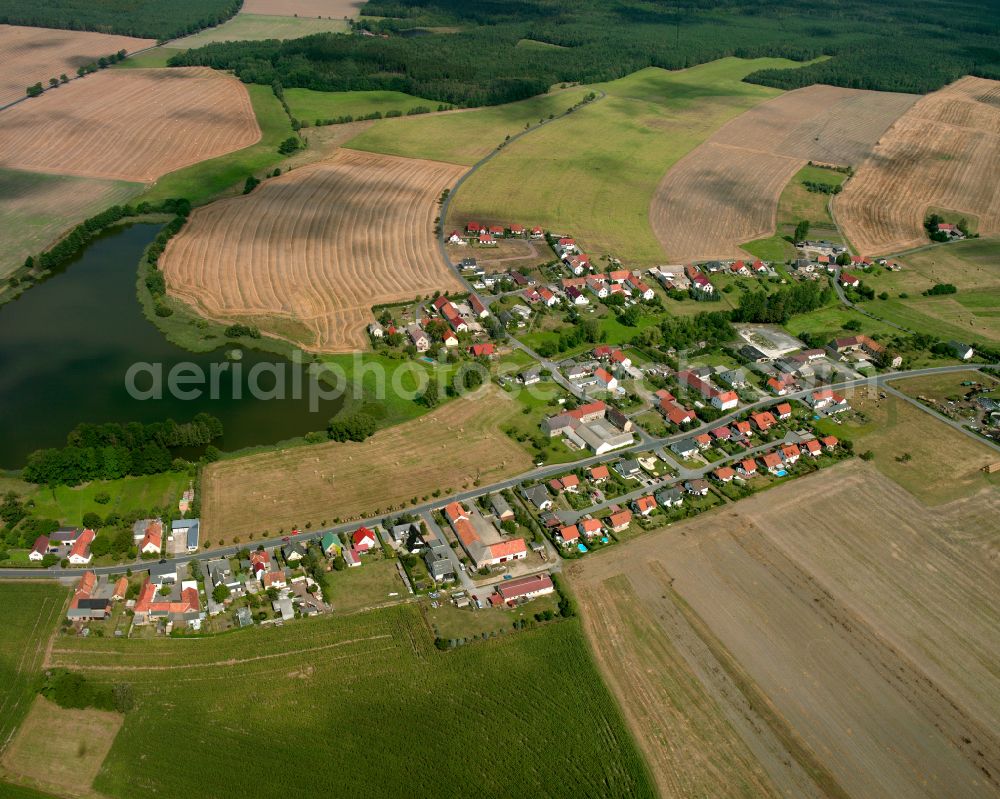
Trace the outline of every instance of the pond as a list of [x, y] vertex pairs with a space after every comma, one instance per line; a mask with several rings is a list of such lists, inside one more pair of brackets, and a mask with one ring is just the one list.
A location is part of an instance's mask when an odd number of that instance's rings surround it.
[[[342, 404], [336, 400], [318, 401], [314, 413], [305, 390], [299, 399], [254, 399], [247, 389], [247, 377], [258, 364], [279, 364], [290, 376], [291, 362], [277, 355], [244, 349], [240, 355], [243, 398], [233, 397], [231, 348], [196, 354], [171, 344], [143, 314], [136, 296], [136, 269], [143, 251], [159, 231], [159, 225], [137, 224], [108, 231], [92, 243], [76, 260], [60, 272], [0, 308], [0, 468], [21, 468], [31, 450], [65, 445], [66, 434], [81, 422], [189, 420], [198, 412], [208, 412], [223, 420], [224, 437], [214, 443], [221, 449], [230, 451], [249, 446], [272, 443], [322, 429]], [[207, 374], [212, 367], [229, 376], [219, 381], [219, 398], [212, 399], [206, 389], [199, 399], [180, 399], [165, 390], [161, 399], [135, 399], [126, 388], [126, 375], [134, 363], [160, 364], [165, 378], [176, 365], [186, 363]], [[139, 388], [148, 388], [152, 382], [147, 369], [134, 381]], [[274, 378], [260, 378], [261, 387], [273, 386]]]

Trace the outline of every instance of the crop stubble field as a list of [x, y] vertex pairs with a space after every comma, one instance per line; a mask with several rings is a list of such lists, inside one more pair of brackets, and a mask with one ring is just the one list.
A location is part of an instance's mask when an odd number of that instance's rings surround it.
[[47, 87], [49, 78], [65, 74], [75, 79], [77, 68], [124, 49], [130, 53], [155, 45], [155, 40], [83, 31], [69, 31], [0, 24], [0, 64], [4, 64], [0, 76], [0, 106], [25, 96], [26, 87], [40, 82]]
[[808, 161], [854, 166], [863, 160], [890, 125], [919, 99], [916, 95], [867, 91], [815, 85], [785, 93], [757, 106], [728, 122], [668, 171], [659, 184], [651, 204], [649, 217], [652, 228], [670, 258], [681, 261], [712, 257], [746, 257], [739, 244], [774, 233], [779, 198], [789, 181]]
[[458, 288], [460, 284], [440, 256], [433, 229], [437, 198], [464, 170], [456, 165], [341, 150], [329, 160], [301, 168], [264, 183], [249, 196], [221, 201], [196, 211], [187, 226], [170, 243], [161, 261], [170, 292], [216, 319], [251, 318], [263, 331], [280, 320], [303, 323], [311, 334], [296, 342], [310, 349], [332, 352], [363, 348], [368, 344], [364, 326], [373, 319], [370, 306]]
[[40, 172], [130, 181], [151, 182], [164, 174], [198, 162], [250, 146], [262, 136], [245, 87], [237, 79], [206, 68], [110, 70], [70, 83], [31, 101], [12, 107], [0, 115], [0, 166]]
[[966, 76], [948, 86], [921, 99], [896, 122], [833, 203], [837, 217], [850, 241], [864, 254], [882, 254], [928, 243], [922, 224], [928, 208], [932, 206], [978, 217], [980, 234], [989, 235], [1000, 232], [1000, 194], [996, 190], [996, 175], [1000, 173], [1000, 82]]
[[[711, 765], [729, 795], [756, 795], [775, 791], [789, 795], [988, 797], [998, 795], [1000, 695], [1000, 615], [995, 602], [1000, 546], [1000, 495], [989, 489], [931, 510], [869, 466], [854, 461], [659, 532], [571, 568], [589, 636], [608, 682], [625, 706], [626, 717], [648, 735], [676, 742], [683, 729], [727, 753]], [[692, 781], [711, 779], [680, 743], [653, 754], [653, 768], [665, 796], [687, 796]], [[693, 672], [709, 698], [690, 686]], [[741, 742], [757, 760], [748, 763]]]
[[349, 518], [408, 502], [439, 489], [445, 494], [479, 478], [486, 484], [531, 468], [530, 458], [514, 441], [499, 431], [499, 427], [522, 406], [490, 390], [479, 398], [460, 398], [421, 418], [377, 432], [365, 442], [320, 444], [217, 462], [204, 470], [202, 516], [206, 535], [213, 538], [291, 529], [293, 525], [331, 523], [334, 518]]
[[[238, 794], [252, 799], [280, 794], [308, 794], [321, 784], [344, 796], [404, 795], [459, 796], [473, 773], [482, 796], [559, 795], [570, 781], [579, 796], [652, 796], [648, 774], [610, 694], [600, 681], [576, 620], [469, 645], [448, 653], [437, 652], [416, 606], [405, 605], [351, 616], [325, 616], [277, 628], [249, 630], [209, 639], [167, 640], [60, 639], [53, 654], [55, 663], [78, 669], [96, 681], [131, 680], [137, 700], [93, 786], [103, 795], [221, 796]], [[252, 723], [241, 722], [249, 697], [258, 696], [266, 684], [267, 712], [257, 713]], [[420, 741], [420, 759], [434, 767], [414, 768], [412, 748], [398, 745], [403, 735]], [[254, 769], [232, 769], [233, 757], [254, 759]], [[497, 741], [503, 741], [504, 757], [497, 757]], [[566, 673], [574, 675], [574, 685], [565, 684]]]

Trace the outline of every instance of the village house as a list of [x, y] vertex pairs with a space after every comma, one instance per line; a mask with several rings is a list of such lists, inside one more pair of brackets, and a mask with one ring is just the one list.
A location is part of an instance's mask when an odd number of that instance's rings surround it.
[[546, 572], [500, 583], [496, 588], [495, 596], [499, 596], [501, 603], [512, 604], [527, 601], [543, 595], [551, 594], [556, 590], [551, 578]]
[[607, 519], [607, 524], [613, 532], [619, 533], [625, 531], [630, 525], [632, 518], [632, 514], [630, 510], [626, 509], [622, 509], [611, 513]]
[[683, 493], [675, 486], [669, 486], [655, 493], [655, 498], [659, 505], [665, 508], [680, 507], [683, 503]]
[[648, 516], [656, 509], [657, 505], [655, 498], [649, 494], [638, 498], [632, 502], [632, 507], [634, 511], [645, 517]]
[[767, 431], [777, 423], [773, 414], [767, 411], [751, 414], [750, 421], [755, 428], [762, 433]]
[[713, 406], [721, 410], [728, 410], [734, 408], [738, 405], [738, 395], [733, 391], [720, 392], [716, 387], [698, 375], [692, 370], [683, 370], [677, 373], [677, 378], [680, 383], [697, 392], [704, 398], [710, 401]]
[[790, 403], [780, 403], [775, 406], [775, 410], [777, 414], [777, 418], [780, 420], [785, 420], [791, 418], [792, 414], [792, 409]]
[[325, 556], [329, 558], [336, 557], [340, 552], [342, 545], [338, 537], [332, 531], [324, 534], [321, 540], [321, 548]]
[[429, 351], [431, 344], [431, 340], [427, 333], [416, 323], [406, 326], [406, 333], [418, 353], [423, 353]]
[[781, 455], [776, 452], [769, 452], [764, 454], [761, 460], [764, 467], [773, 474], [776, 474], [784, 469], [784, 463], [781, 457]]
[[182, 552], [193, 553], [198, 551], [200, 534], [200, 519], [182, 519], [171, 522], [171, 538], [175, 552]]
[[602, 401], [596, 401], [545, 419], [542, 423], [542, 430], [551, 437], [561, 435], [581, 449], [588, 449], [596, 455], [600, 455], [618, 448], [632, 444], [634, 440], [633, 432], [620, 429], [614, 423], [615, 417], [607, 417], [607, 405]]
[[609, 471], [607, 466], [602, 464], [597, 466], [592, 467], [589, 471], [589, 477], [592, 482], [599, 484], [608, 480], [610, 476]]
[[747, 458], [740, 462], [736, 470], [739, 475], [744, 478], [749, 478], [755, 476], [757, 473], [757, 466], [755, 460], [751, 458]]
[[474, 511], [467, 511], [459, 502], [453, 502], [444, 507], [444, 514], [463, 548], [477, 569], [485, 568], [514, 560], [524, 559], [527, 555], [527, 548], [522, 538], [509, 539], [490, 544], [483, 541], [472, 520]]
[[522, 496], [537, 510], [542, 511], [550, 509], [553, 505], [552, 499], [543, 485], [536, 485], [527, 487], [521, 489]]
[[362, 526], [352, 534], [351, 541], [351, 547], [361, 553], [369, 552], [379, 544], [375, 533], [366, 527]]
[[200, 618], [200, 603], [197, 583], [193, 581], [185, 581], [181, 584], [179, 600], [157, 598], [158, 590], [155, 584], [147, 580], [142, 587], [134, 607], [134, 624], [141, 625], [161, 619], [165, 619], [172, 623], [197, 623]]
[[699, 450], [698, 444], [692, 438], [685, 438], [671, 444], [670, 449], [681, 458], [686, 459], [694, 458], [698, 454]]
[[689, 480], [684, 483], [684, 489], [689, 494], [699, 496], [707, 496], [710, 489], [708, 482], [703, 479], [692, 479], [694, 480]]
[[600, 520], [593, 518], [586, 518], [579, 521], [577, 527], [581, 535], [588, 539], [594, 538], [601, 533], [602, 527]]
[[49, 542], [48, 536], [44, 535], [40, 535], [36, 539], [28, 557], [32, 561], [42, 561], [48, 552]]
[[749, 421], [740, 420], [733, 422], [730, 428], [734, 438], [747, 438], [753, 435], [751, 424]]
[[795, 465], [801, 454], [800, 448], [795, 444], [786, 444], [781, 447], [781, 454], [784, 461], [790, 465]]
[[577, 527], [573, 525], [568, 525], [562, 527], [556, 535], [559, 543], [564, 547], [574, 545], [579, 539], [580, 535]]
[[250, 568], [253, 575], [256, 579], [261, 580], [264, 574], [270, 570], [271, 562], [271, 556], [269, 552], [263, 549], [255, 550], [250, 553]]
[[812, 457], [819, 457], [822, 453], [822, 446], [819, 441], [815, 439], [811, 439], [803, 444], [806, 454]]
[[732, 481], [736, 475], [736, 472], [730, 466], [721, 466], [712, 473], [716, 480], [723, 483], [728, 483]]
[[89, 564], [92, 559], [91, 545], [96, 536], [96, 531], [89, 529], [85, 529], [76, 540], [70, 549], [68, 557], [69, 563], [76, 566], [85, 565]]

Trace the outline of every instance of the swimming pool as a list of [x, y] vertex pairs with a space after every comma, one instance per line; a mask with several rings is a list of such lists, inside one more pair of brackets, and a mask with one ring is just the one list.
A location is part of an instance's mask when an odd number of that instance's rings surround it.
[[579, 543], [577, 546], [578, 551], [582, 553], [586, 553], [588, 550], [587, 548], [583, 543]]
[[781, 469], [774, 474], [779, 477], [783, 477], [788, 475], [787, 470]]

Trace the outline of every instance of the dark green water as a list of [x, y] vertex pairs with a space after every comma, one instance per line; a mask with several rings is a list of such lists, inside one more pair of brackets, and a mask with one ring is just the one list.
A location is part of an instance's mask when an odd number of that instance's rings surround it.
[[[63, 271], [0, 308], [0, 468], [19, 468], [33, 449], [64, 445], [66, 434], [80, 422], [186, 420], [206, 410], [223, 420], [225, 435], [216, 445], [225, 450], [275, 442], [323, 428], [341, 404], [335, 401], [320, 402], [318, 412], [312, 413], [304, 390], [301, 399], [254, 400], [247, 388], [246, 374], [258, 363], [278, 363], [287, 372], [289, 386], [291, 363], [277, 355], [244, 350], [241, 357], [243, 399], [233, 398], [231, 372], [221, 373], [219, 399], [202, 398], [188, 401], [171, 396], [165, 385], [162, 399], [136, 400], [126, 390], [125, 377], [129, 367], [138, 362], [161, 363], [165, 379], [173, 366], [184, 361], [207, 373], [211, 365], [226, 363], [226, 349], [196, 355], [171, 344], [143, 315], [135, 295], [136, 268], [142, 253], [158, 232], [160, 226], [141, 224], [115, 230], [103, 235]], [[136, 381], [142, 389], [150, 386], [149, 376]], [[258, 381], [266, 389], [274, 385], [272, 377]]]

